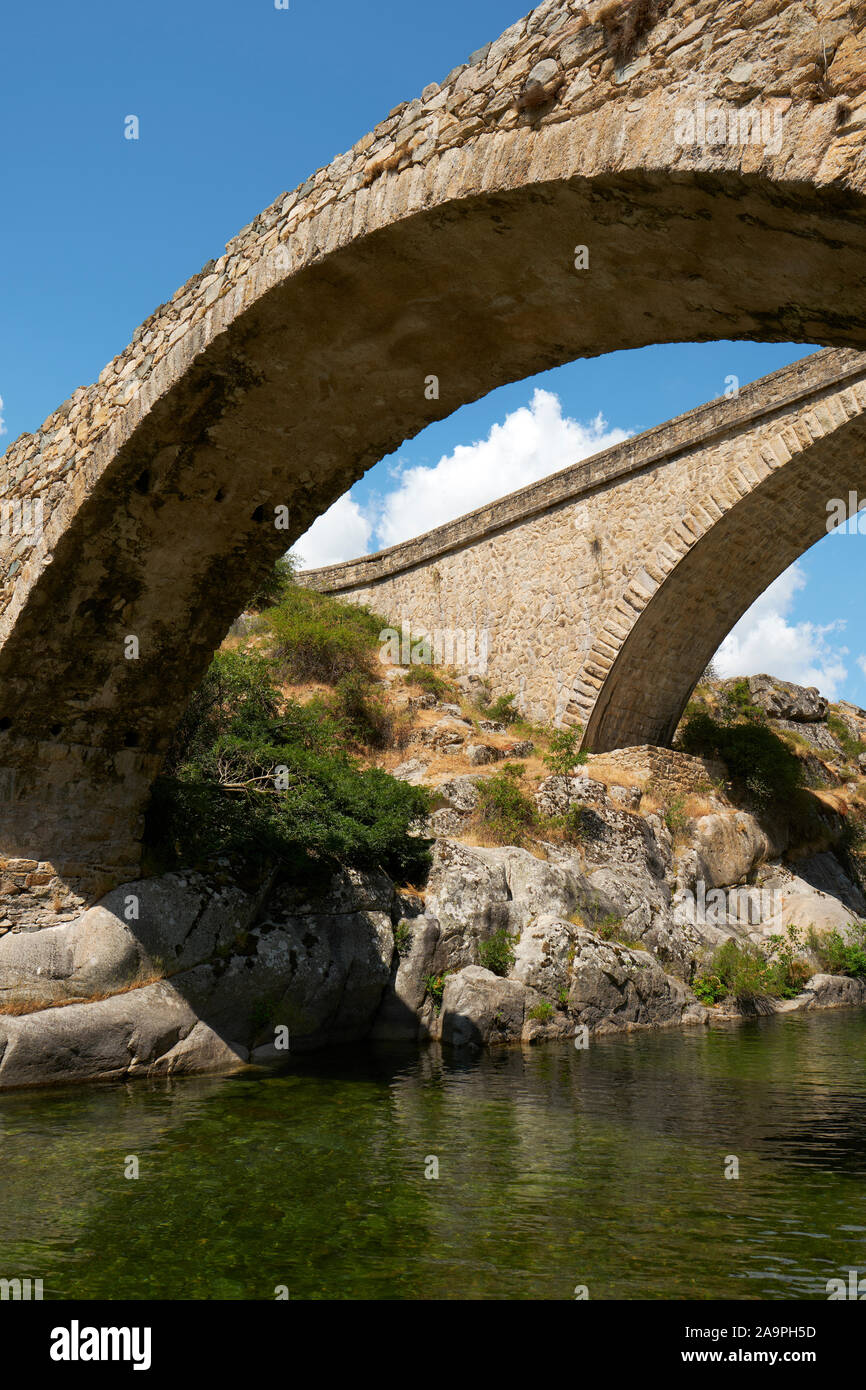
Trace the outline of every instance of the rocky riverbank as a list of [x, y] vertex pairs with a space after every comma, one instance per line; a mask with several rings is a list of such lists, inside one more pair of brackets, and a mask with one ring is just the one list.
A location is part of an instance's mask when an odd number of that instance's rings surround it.
[[[343, 869], [315, 888], [299, 887], [276, 873], [241, 889], [228, 872], [166, 874], [123, 885], [75, 920], [35, 931], [8, 931], [0, 940], [0, 1087], [217, 1070], [283, 1061], [288, 1053], [372, 1037], [473, 1049], [644, 1028], [703, 1026], [763, 1009], [784, 1011], [865, 1003], [864, 980], [825, 971], [813, 943], [831, 931], [845, 941], [866, 919], [866, 900], [844, 835], [860, 796], [859, 770], [851, 762], [866, 724], [862, 711], [838, 705], [828, 724], [828, 706], [816, 693], [753, 677], [749, 695], [770, 722], [788, 730], [822, 789], [811, 792], [809, 817], [777, 807], [759, 814], [736, 804], [723, 766], [682, 752], [641, 747], [601, 756], [565, 775], [538, 775], [527, 784], [538, 814], [537, 828], [519, 845], [489, 843], [478, 810], [486, 778], [519, 754], [533, 761], [533, 744], [494, 719], [472, 722], [461, 707], [428, 696], [401, 696], [415, 721], [395, 774], [431, 786], [436, 803], [426, 830], [433, 835], [432, 867], [422, 885], [397, 885], [385, 873]], [[801, 987], [789, 997], [708, 1001], [704, 980], [714, 953], [726, 940], [772, 953], [791, 926], [797, 935]], [[726, 696], [721, 682], [708, 692], [709, 704]], [[573, 833], [554, 835], [549, 828], [565, 823]]]

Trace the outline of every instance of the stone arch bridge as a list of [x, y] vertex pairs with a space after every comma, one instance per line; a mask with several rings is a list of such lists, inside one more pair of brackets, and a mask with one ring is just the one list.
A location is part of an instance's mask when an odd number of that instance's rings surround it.
[[830, 348], [742, 389], [738, 397], [711, 403], [413, 540], [365, 558], [302, 574], [307, 585], [367, 605], [404, 631], [471, 634], [462, 646], [474, 657], [484, 646], [487, 674], [495, 693], [516, 692], [523, 712], [538, 722], [579, 723], [591, 751], [669, 742], [697, 680], [736, 620], [783, 570], [826, 533], [840, 487], [847, 507], [849, 488], [866, 498], [866, 354]]
[[[866, 349], [866, 5], [859, 0], [549, 0], [406, 104], [295, 191], [282, 195], [149, 317], [92, 386], [80, 388], [36, 431], [12, 442], [2, 459], [3, 499], [40, 501], [43, 524], [23, 534], [4, 524], [0, 550], [0, 860], [36, 866], [34, 891], [57, 885], [83, 899], [137, 872], [145, 801], [174, 727], [214, 649], [274, 558], [376, 461], [429, 424], [494, 388], [579, 357], [659, 342], [748, 338]], [[424, 393], [431, 373], [441, 380], [437, 402]], [[780, 521], [766, 544], [783, 544]], [[273, 525], [289, 508], [289, 532]]]

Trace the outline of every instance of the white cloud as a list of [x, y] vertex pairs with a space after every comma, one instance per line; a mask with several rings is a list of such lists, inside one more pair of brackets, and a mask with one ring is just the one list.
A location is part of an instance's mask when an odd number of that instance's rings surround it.
[[4, 406], [3, 398], [0, 395], [0, 435], [6, 434], [6, 429], [5, 420], [2, 413]]
[[714, 659], [714, 665], [721, 676], [728, 677], [765, 673], [806, 686], [816, 686], [826, 698], [835, 699], [849, 672], [842, 658], [848, 655], [848, 647], [833, 645], [827, 638], [844, 630], [845, 620], [838, 620], [822, 626], [806, 621], [793, 623], [788, 620], [797, 595], [808, 582], [799, 564], [795, 563], [776, 580], [743, 616], [725, 640]]
[[377, 507], [376, 531], [381, 546], [390, 546], [423, 533], [630, 437], [627, 431], [609, 428], [601, 413], [587, 425], [563, 416], [559, 396], [537, 387], [530, 404], [507, 415], [503, 423], [493, 425], [487, 438], [469, 445], [459, 445], [434, 466], [396, 466], [397, 487], [382, 498]]
[[352, 497], [350, 492], [342, 496], [329, 510], [319, 517], [292, 549], [299, 558], [302, 568], [316, 568], [355, 558], [369, 552], [372, 524]]

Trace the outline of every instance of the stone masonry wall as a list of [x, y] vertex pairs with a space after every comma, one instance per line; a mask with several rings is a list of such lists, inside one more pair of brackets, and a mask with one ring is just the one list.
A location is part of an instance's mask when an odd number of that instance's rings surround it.
[[[798, 433], [811, 443], [820, 435], [823, 440], [866, 405], [866, 356], [828, 349], [743, 389], [739, 399], [715, 402], [554, 475], [441, 528], [372, 557], [304, 574], [300, 580], [310, 586], [371, 607], [397, 628], [488, 631], [488, 674], [494, 693], [516, 692], [522, 712], [531, 720], [563, 722], [569, 712], [588, 716], [610, 667], [585, 669], [609, 612], [637, 578], [646, 601], [655, 583], [660, 548], [679, 519], [701, 510], [709, 523], [721, 514], [725, 494], [738, 501], [768, 475], [765, 453], [778, 465], [792, 457]], [[702, 613], [688, 614], [684, 641], [699, 641]], [[755, 546], [766, 546], [767, 566], [774, 565], [773, 544], [756, 535]], [[851, 401], [846, 411], [834, 405], [841, 392]], [[680, 657], [672, 655], [676, 681]]]
[[[93, 386], [81, 387], [34, 432], [20, 435], [3, 455], [3, 496], [17, 502], [41, 500], [46, 520], [73, 494], [86, 494], [95, 445], [119, 415], [133, 405], [147, 383], [160, 390], [159, 372], [178, 344], [199, 328], [204, 341], [241, 310], [259, 290], [255, 272], [281, 252], [278, 266], [291, 271], [318, 254], [317, 219], [335, 203], [343, 202], [359, 226], [383, 176], [448, 160], [489, 135], [528, 127], [539, 130], [599, 111], [608, 102], [627, 94], [638, 117], [643, 99], [662, 86], [672, 101], [694, 97], [693, 75], [700, 64], [703, 98], [742, 106], [758, 98], [771, 102], [800, 132], [796, 141], [811, 160], [816, 136], [805, 132], [818, 113], [829, 130], [821, 178], [857, 178], [863, 169], [863, 134], [866, 118], [866, 7], [844, 1], [728, 0], [675, 1], [637, 47], [633, 60], [618, 65], [611, 53], [611, 30], [600, 19], [611, 4], [547, 0], [412, 101], [399, 104], [376, 128], [293, 191], [280, 196], [138, 328], [130, 345], [107, 365]], [[16, 534], [0, 540], [0, 614], [12, 604], [17, 585], [32, 578], [45, 562], [53, 535], [49, 528], [46, 541]], [[687, 150], [680, 150], [683, 166], [694, 165]], [[755, 150], [755, 168], [768, 157]]]
[[[0, 859], [50, 880], [17, 886], [61, 902], [63, 884], [90, 897], [125, 879], [139, 859], [144, 807], [173, 728], [217, 645], [272, 560], [370, 466], [430, 423], [496, 387], [581, 356], [662, 341], [749, 337], [866, 348], [866, 303], [860, 289], [866, 244], [866, 5], [834, 0], [673, 0], [627, 54], [616, 51], [616, 6], [549, 0], [412, 101], [401, 105], [350, 150], [271, 205], [146, 320], [93, 386], [81, 388], [35, 432], [18, 437], [3, 455], [1, 498], [13, 516], [0, 532]], [[575, 573], [564, 593], [513, 577], [515, 601], [553, 626], [553, 640], [536, 643], [532, 658], [546, 661], [568, 623], [590, 633], [589, 599], [611, 579], [592, 542], [619, 523], [593, 500], [583, 555], [568, 556], [566, 516], [560, 553]], [[713, 100], [745, 113], [762, 105], [785, 121], [781, 145], [686, 143], [676, 136], [677, 110]], [[434, 355], [446, 363], [441, 400], [430, 404], [421, 386]], [[576, 276], [573, 247], [592, 241], [592, 274]], [[681, 499], [674, 469], [656, 470], [674, 508]], [[292, 514], [288, 534], [268, 524], [278, 503]], [[26, 504], [39, 502], [44, 525], [25, 525]], [[140, 659], [125, 660], [126, 635], [140, 639]], [[492, 576], [514, 565], [498, 544]], [[569, 661], [562, 659], [556, 705], [568, 683]]]

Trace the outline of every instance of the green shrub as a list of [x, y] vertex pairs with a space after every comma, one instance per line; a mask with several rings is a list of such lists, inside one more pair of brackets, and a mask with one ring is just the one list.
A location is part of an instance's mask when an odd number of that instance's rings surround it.
[[505, 843], [518, 845], [522, 843], [530, 829], [537, 823], [538, 817], [534, 802], [519, 784], [525, 773], [525, 766], [513, 762], [477, 784], [478, 795], [477, 820], [496, 837]]
[[866, 978], [866, 926], [859, 923], [850, 923], [849, 929], [852, 939], [847, 942], [837, 929], [821, 936], [811, 927], [807, 940], [810, 950], [825, 973], [836, 975], [845, 975], [857, 978]]
[[798, 954], [802, 946], [799, 930], [789, 926], [784, 936], [777, 934], [769, 939], [767, 954], [753, 943], [741, 944], [732, 938], [723, 944], [716, 952], [712, 963], [712, 975], [703, 979], [717, 977], [727, 994], [742, 1003], [767, 998], [792, 998], [800, 993], [811, 972], [807, 964]]
[[777, 934], [771, 935], [768, 942], [769, 952], [767, 978], [772, 996], [788, 999], [798, 996], [813, 972], [801, 954], [804, 945], [801, 931], [796, 927], [790, 924], [783, 935]]
[[399, 956], [402, 958], [409, 954], [412, 944], [413, 934], [411, 923], [406, 919], [401, 919], [397, 924], [394, 931], [394, 936], [395, 948]]
[[342, 676], [337, 683], [333, 693], [326, 703], [326, 707], [335, 720], [342, 726], [350, 743], [379, 748], [387, 746], [392, 742], [395, 726], [395, 721], [389, 709], [367, 676], [358, 670]]
[[689, 824], [689, 818], [684, 809], [685, 803], [685, 796], [679, 796], [670, 800], [664, 808], [663, 813], [664, 823], [673, 836], [684, 832]]
[[326, 710], [282, 701], [266, 659], [237, 653], [219, 653], [181, 721], [161, 778], [155, 784], [147, 814], [145, 844], [159, 867], [206, 867], [224, 855], [250, 873], [274, 864], [305, 873], [343, 865], [370, 869], [379, 867], [404, 879], [422, 875], [429, 860], [429, 842], [410, 832], [429, 812], [430, 798], [424, 790], [396, 780], [380, 769], [363, 770], [341, 749], [341, 729]]
[[376, 673], [380, 634], [384, 624], [382, 619], [361, 607], [340, 602], [334, 598], [297, 586], [291, 586], [279, 604], [262, 614], [262, 623], [272, 637], [274, 656], [278, 670], [283, 679], [297, 683], [318, 682], [334, 685], [344, 676], [361, 672], [371, 677]]
[[427, 995], [432, 999], [437, 1014], [441, 1009], [444, 991], [445, 983], [448, 972], [444, 972], [442, 975], [436, 976], [432, 975], [427, 977], [425, 982]]
[[721, 695], [719, 721], [729, 726], [742, 721], [757, 725], [765, 725], [766, 715], [762, 708], [753, 702], [748, 680], [740, 679], [733, 682]]
[[726, 997], [728, 991], [718, 976], [710, 973], [702, 972], [695, 976], [691, 987], [698, 1000], [707, 1006], [711, 1006], [719, 1002]]
[[278, 604], [287, 596], [289, 589], [294, 585], [297, 563], [294, 556], [288, 555], [276, 561], [272, 570], [249, 601], [247, 606], [251, 611], [258, 612]]
[[205, 754], [219, 738], [231, 729], [252, 729], [277, 718], [279, 710], [279, 693], [274, 689], [272, 664], [266, 658], [241, 652], [219, 652], [215, 656], [207, 673], [196, 691], [179, 723], [167, 755], [165, 770], [169, 773]]
[[553, 775], [569, 775], [575, 766], [586, 765], [588, 758], [587, 752], [579, 749], [583, 731], [581, 727], [556, 731], [550, 737], [548, 750], [543, 759], [545, 764]]
[[406, 684], [418, 686], [440, 699], [454, 696], [456, 692], [456, 687], [453, 681], [439, 672], [429, 665], [421, 664], [412, 666], [406, 673], [404, 679]]
[[777, 735], [766, 725], [755, 722], [727, 724], [716, 721], [705, 711], [689, 707], [680, 735], [680, 742], [684, 752], [721, 759], [725, 763], [732, 777], [741, 783], [755, 802], [761, 806], [788, 802], [803, 785], [803, 768], [800, 761]]
[[554, 1016], [555, 1010], [553, 1006], [549, 1001], [545, 999], [536, 1004], [528, 1013], [528, 1018], [542, 1022], [547, 1022]]
[[501, 928], [490, 936], [487, 940], [480, 942], [478, 950], [480, 965], [497, 975], [503, 977], [507, 976], [515, 962], [514, 943], [520, 938], [509, 936], [505, 928]]
[[767, 962], [761, 952], [751, 944], [741, 945], [731, 938], [718, 948], [713, 959], [713, 973], [721, 982], [728, 996], [735, 998], [739, 1002], [751, 1002], [768, 997], [771, 993], [771, 983], [767, 977]]
[[516, 698], [515, 694], [507, 694], [499, 697], [485, 707], [484, 712], [486, 718], [510, 725], [517, 721], [519, 717], [514, 705]]

